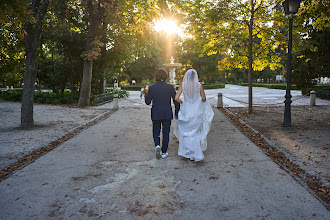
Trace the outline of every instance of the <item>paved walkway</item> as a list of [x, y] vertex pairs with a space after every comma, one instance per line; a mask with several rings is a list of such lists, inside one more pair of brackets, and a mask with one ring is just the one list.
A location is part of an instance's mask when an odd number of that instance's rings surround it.
[[[214, 109], [215, 114], [208, 140], [208, 148], [205, 154], [205, 162], [195, 163], [177, 156], [178, 143], [172, 132], [170, 137], [169, 158], [159, 160], [155, 159], [151, 130], [150, 107], [145, 105], [137, 97], [119, 101], [120, 108], [103, 121], [85, 130], [0, 183], [0, 219], [196, 219], [330, 219], [330, 213], [317, 198], [269, 159], [264, 153], [247, 138], [218, 110]], [[109, 108], [112, 104], [107, 104], [98, 108]]]

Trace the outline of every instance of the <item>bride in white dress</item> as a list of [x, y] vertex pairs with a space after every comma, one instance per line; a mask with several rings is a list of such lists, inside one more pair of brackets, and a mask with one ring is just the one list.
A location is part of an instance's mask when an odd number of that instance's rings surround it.
[[[176, 124], [174, 133], [179, 140], [179, 146], [178, 155], [188, 158], [195, 161], [200, 161], [204, 159], [203, 151], [207, 150], [207, 135], [210, 129], [211, 124], [214, 114], [213, 110], [209, 103], [206, 99], [205, 93], [202, 85], [198, 80], [198, 76], [196, 70], [192, 69], [188, 69], [185, 74], [183, 82], [180, 86], [176, 95], [175, 100], [181, 104], [180, 110], [178, 114], [178, 119], [176, 120]], [[183, 93], [183, 102], [180, 98], [181, 93]]]

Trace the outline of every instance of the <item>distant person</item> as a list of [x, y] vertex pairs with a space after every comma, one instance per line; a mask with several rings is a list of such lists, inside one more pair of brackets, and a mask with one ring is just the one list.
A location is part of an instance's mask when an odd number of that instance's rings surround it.
[[[214, 114], [214, 113], [209, 103], [206, 99], [205, 93], [202, 85], [199, 81], [197, 72], [193, 69], [188, 69], [185, 74], [183, 81], [179, 88], [175, 98], [176, 101], [181, 104], [180, 110], [178, 114], [178, 118], [176, 122], [175, 134], [179, 140], [179, 144], [178, 155], [189, 159], [195, 161], [202, 161], [204, 157], [203, 151], [205, 151], [207, 147], [207, 135], [210, 129], [211, 124]], [[183, 93], [184, 100], [182, 101], [180, 98], [181, 93]]]
[[114, 82], [114, 88], [118, 88], [118, 81], [117, 77], [115, 77]]
[[[153, 141], [154, 139], [156, 157], [157, 159], [164, 158], [168, 157], [168, 151], [169, 137], [171, 122], [173, 118], [173, 114], [172, 110], [171, 99], [173, 100], [175, 107], [175, 118], [177, 118], [178, 113], [180, 106], [175, 100], [176, 91], [172, 85], [166, 83], [167, 75], [167, 71], [164, 69], [159, 69], [156, 73], [156, 83], [150, 86], [148, 90], [146, 91], [145, 102], [149, 106], [152, 101], [151, 118], [153, 125]], [[163, 134], [162, 143], [162, 147], [160, 147], [160, 132], [162, 129], [162, 136]]]

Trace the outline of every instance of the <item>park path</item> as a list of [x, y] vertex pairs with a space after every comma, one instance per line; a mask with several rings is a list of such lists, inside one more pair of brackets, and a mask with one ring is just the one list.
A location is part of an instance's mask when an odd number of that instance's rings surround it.
[[169, 157], [161, 160], [155, 159], [151, 130], [150, 107], [133, 100], [122, 100], [118, 111], [113, 112], [108, 118], [85, 130], [0, 183], [0, 219], [168, 219], [329, 219], [329, 212], [318, 199], [274, 163], [256, 146], [237, 129], [218, 109], [214, 109], [215, 114], [208, 140], [209, 146], [205, 154], [205, 162], [195, 163], [177, 156], [178, 143], [172, 132], [170, 138]]

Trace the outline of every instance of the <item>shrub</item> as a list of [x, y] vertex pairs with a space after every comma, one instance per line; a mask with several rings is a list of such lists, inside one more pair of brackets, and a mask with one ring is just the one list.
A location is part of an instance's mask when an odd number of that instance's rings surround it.
[[5, 100], [8, 101], [21, 101], [22, 97], [22, 90], [8, 90], [4, 91], [0, 91], [0, 97]]
[[[253, 87], [263, 87], [271, 89], [277, 89], [286, 90], [286, 84], [284, 83], [253, 83]], [[293, 90], [297, 90], [298, 89], [295, 85], [291, 85], [291, 89]], [[248, 86], [248, 83], [242, 83], [239, 85], [244, 86]]]
[[121, 89], [131, 91], [140, 91], [143, 86], [141, 85], [135, 85], [133, 86], [121, 86]]
[[306, 88], [302, 89], [302, 94], [305, 95], [309, 95], [310, 93], [310, 91], [314, 90], [316, 93], [316, 97], [324, 99], [330, 100], [330, 87], [329, 85], [323, 86], [325, 85], [316, 85], [311, 88]]
[[225, 88], [225, 84], [220, 84], [222, 83], [218, 84], [203, 84], [203, 88], [206, 89], [216, 89]]

